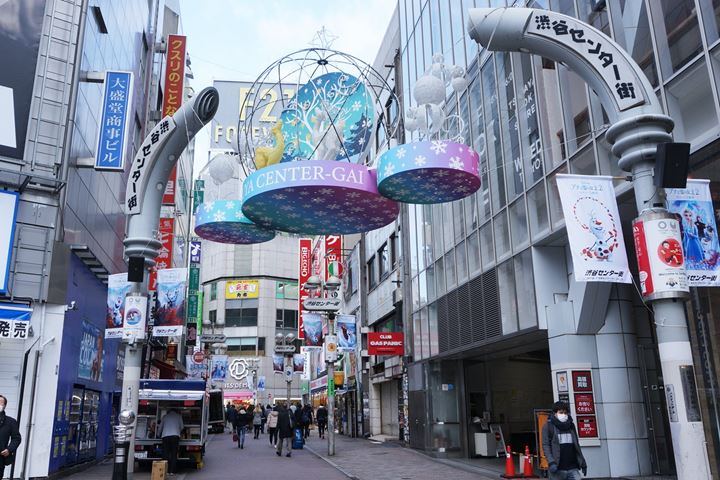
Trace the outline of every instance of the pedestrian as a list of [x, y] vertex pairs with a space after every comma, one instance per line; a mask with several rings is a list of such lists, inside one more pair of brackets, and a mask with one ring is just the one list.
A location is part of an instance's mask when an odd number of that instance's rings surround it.
[[279, 439], [276, 452], [277, 456], [282, 456], [283, 444], [285, 444], [287, 451], [286, 457], [291, 457], [292, 442], [294, 426], [295, 424], [293, 415], [291, 411], [283, 406], [278, 406], [278, 429]]
[[230, 428], [230, 432], [228, 433], [232, 434], [234, 430], [235, 419], [237, 415], [237, 410], [234, 405], [231, 404], [228, 410], [227, 416], [227, 420], [229, 424]]
[[267, 420], [267, 416], [271, 410], [271, 409], [270, 405], [267, 405], [267, 407], [261, 405], [262, 411], [262, 419], [261, 430], [261, 434], [265, 434], [265, 427]]
[[258, 439], [262, 425], [262, 409], [260, 406], [256, 406], [253, 413], [253, 418], [252, 422], [254, 431], [254, 439]]
[[309, 437], [310, 427], [313, 421], [313, 412], [312, 408], [309, 404], [305, 404], [302, 410], [302, 414], [301, 418], [304, 437], [306, 439]]
[[[276, 448], [278, 441], [278, 408], [276, 407], [269, 413], [267, 418], [267, 422], [269, 437], [269, 441], [271, 446]], [[270, 408], [268, 404], [268, 411]]]
[[244, 444], [245, 436], [248, 424], [249, 424], [248, 419], [247, 411], [241, 407], [239, 411], [235, 417], [234, 429], [237, 436], [238, 447], [243, 450]]
[[168, 463], [169, 476], [174, 476], [177, 472], [177, 458], [180, 439], [184, 426], [183, 420], [181, 415], [176, 408], [171, 408], [163, 417], [160, 424], [163, 453], [163, 457]]
[[320, 404], [316, 412], [315, 418], [318, 428], [319, 437], [324, 439], [324, 434], [327, 424], [328, 414], [327, 410], [324, 405]]
[[553, 404], [553, 414], [543, 428], [542, 433], [542, 440], [543, 450], [549, 465], [549, 480], [581, 480], [580, 469], [583, 476], [587, 475], [587, 465], [581, 450], [575, 425], [569, 414], [569, 405], [565, 402], [559, 401]]
[[0, 478], [4, 477], [4, 472], [5, 466], [10, 465], [14, 462], [16, 451], [21, 442], [21, 436], [19, 432], [17, 421], [13, 418], [6, 415], [5, 410], [7, 403], [6, 397], [0, 395], [0, 466], [3, 466], [0, 470]]
[[232, 403], [228, 401], [225, 408], [225, 415], [226, 427], [228, 424], [232, 430], [232, 423], [230, 419]]

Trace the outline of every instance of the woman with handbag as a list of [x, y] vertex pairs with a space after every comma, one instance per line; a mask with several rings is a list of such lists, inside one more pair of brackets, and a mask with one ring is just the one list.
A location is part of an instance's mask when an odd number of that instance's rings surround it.
[[272, 447], [276, 448], [278, 440], [278, 419], [279, 415], [277, 407], [274, 407], [270, 412], [267, 417], [267, 424], [269, 436], [269, 442]]
[[262, 416], [263, 418], [262, 409], [260, 406], [256, 406], [253, 413], [253, 419], [254, 439], [258, 439], [262, 425]]
[[235, 417], [234, 427], [235, 429], [235, 433], [232, 438], [237, 442], [240, 449], [244, 449], [244, 444], [245, 436], [247, 428], [249, 421], [248, 416], [246, 410], [241, 408], [237, 415]]

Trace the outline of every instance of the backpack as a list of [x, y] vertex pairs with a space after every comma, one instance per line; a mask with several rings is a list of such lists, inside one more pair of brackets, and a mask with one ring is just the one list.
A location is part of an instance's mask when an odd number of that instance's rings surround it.
[[267, 423], [268, 427], [269, 428], [277, 428], [278, 424], [278, 415], [274, 415], [271, 413], [268, 417]]
[[307, 424], [309, 424], [310, 420], [307, 410], [302, 413], [301, 419], [302, 423]]

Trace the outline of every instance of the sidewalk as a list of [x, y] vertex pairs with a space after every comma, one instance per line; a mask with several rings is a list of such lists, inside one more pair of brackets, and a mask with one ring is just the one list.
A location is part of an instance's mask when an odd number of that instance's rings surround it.
[[340, 470], [348, 477], [355, 480], [410, 480], [435, 480], [442, 479], [465, 480], [496, 480], [499, 476], [469, 465], [458, 464], [432, 458], [408, 448], [404, 448], [394, 443], [378, 443], [363, 439], [351, 438], [341, 435], [336, 435], [336, 456], [327, 457], [327, 439], [318, 439], [317, 432], [313, 429], [304, 449], [312, 452]]

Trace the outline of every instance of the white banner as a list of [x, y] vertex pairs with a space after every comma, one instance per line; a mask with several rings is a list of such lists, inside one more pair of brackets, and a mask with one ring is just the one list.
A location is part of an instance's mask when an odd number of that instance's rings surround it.
[[599, 176], [569, 175], [559, 174], [556, 179], [562, 205], [573, 262], [576, 281], [581, 282], [593, 281], [604, 282], [631, 283], [631, 278], [614, 189], [611, 177]]
[[188, 378], [202, 378], [203, 374], [206, 373], [207, 368], [204, 361], [199, 363], [195, 362], [193, 355], [186, 355], [186, 367], [188, 374]]
[[720, 248], [715, 215], [710, 190], [710, 180], [694, 180], [688, 179], [686, 189], [666, 189], [668, 211], [679, 215], [682, 235], [682, 244], [689, 286], [697, 287], [704, 286], [715, 287], [720, 286]]
[[139, 339], [144, 339], [146, 335], [145, 336], [147, 314], [148, 298], [143, 295], [128, 295], [125, 299], [125, 307], [123, 317], [123, 338], [128, 340], [132, 338]]
[[129, 292], [131, 287], [131, 283], [127, 281], [127, 273], [109, 274], [108, 281], [107, 308], [106, 317], [105, 338], [123, 338], [123, 321], [125, 314], [125, 297]]
[[183, 335], [183, 328], [185, 323], [186, 291], [187, 268], [175, 268], [171, 269], [162, 269], [157, 271], [157, 298], [153, 321], [153, 330], [152, 335], [156, 337], [179, 336]]

